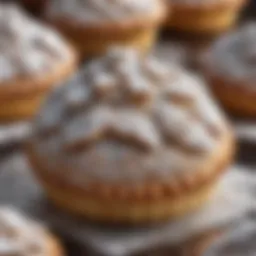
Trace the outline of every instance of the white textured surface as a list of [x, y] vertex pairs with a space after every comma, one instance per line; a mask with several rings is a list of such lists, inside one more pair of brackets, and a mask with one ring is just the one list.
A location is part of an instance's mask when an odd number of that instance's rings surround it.
[[41, 23], [31, 18], [15, 5], [1, 3], [0, 6], [0, 85], [5, 82], [11, 79], [15, 80], [18, 77], [35, 77], [56, 68], [62, 61], [66, 61], [70, 56], [70, 52], [68, 47], [60, 35], [50, 29]]
[[117, 21], [121, 20], [125, 18], [131, 18], [135, 16], [151, 14], [158, 8], [160, 4], [160, 0], [139, 0], [141, 1], [133, 0], [71, 0], [54, 0], [50, 2], [48, 11], [50, 16], [61, 16], [71, 18], [85, 22], [90, 23], [90, 22], [95, 23], [105, 21]]

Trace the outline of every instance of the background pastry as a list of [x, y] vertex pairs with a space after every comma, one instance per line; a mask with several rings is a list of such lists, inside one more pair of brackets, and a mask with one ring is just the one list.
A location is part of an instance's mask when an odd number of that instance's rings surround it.
[[141, 1], [117, 0], [114, 1], [110, 0], [55, 0], [50, 3], [45, 14], [48, 18], [58, 29], [64, 33], [67, 37], [77, 48], [81, 53], [82, 57], [89, 57], [101, 54], [110, 46], [114, 44], [129, 46], [137, 48], [144, 52], [150, 49], [154, 42], [157, 34], [157, 29], [165, 16], [165, 12], [163, 4], [161, 0], [139, 0]]
[[29, 143], [29, 157], [36, 173], [51, 199], [58, 205], [74, 213], [96, 220], [119, 222], [140, 222], [157, 221], [185, 214], [195, 209], [208, 199], [219, 177], [231, 160], [233, 153], [233, 137], [224, 119], [199, 80], [170, 65], [164, 65], [152, 57], [139, 57], [135, 50], [113, 49], [105, 56], [86, 67], [80, 75], [66, 87], [62, 87], [50, 96], [35, 122], [34, 131]]
[[250, 23], [241, 28], [240, 29], [222, 37], [211, 47], [205, 57], [202, 68], [204, 69], [206, 77], [212, 89], [216, 96], [227, 109], [233, 113], [238, 115], [256, 117], [256, 81], [255, 83], [256, 76], [256, 23]]
[[174, 29], [178, 31], [190, 32], [195, 33], [214, 34], [222, 32], [232, 27], [238, 18], [240, 12], [246, 1], [244, 0], [167, 0], [167, 3], [170, 9], [170, 14], [167, 19], [166, 26]]
[[47, 229], [17, 212], [15, 209], [10, 208], [1, 206], [0, 209], [0, 245], [0, 255], [7, 256], [64, 256], [63, 250], [57, 240], [47, 230]]
[[67, 78], [74, 71], [76, 64], [76, 56], [74, 52], [63, 40], [58, 34], [41, 24], [27, 16], [16, 6], [7, 4], [0, 4], [0, 97], [0, 121], [15, 120], [26, 118], [33, 116], [45, 95], [50, 89]]

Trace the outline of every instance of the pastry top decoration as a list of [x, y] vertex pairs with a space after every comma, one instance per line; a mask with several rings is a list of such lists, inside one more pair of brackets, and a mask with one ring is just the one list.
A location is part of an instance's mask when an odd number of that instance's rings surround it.
[[[166, 66], [152, 56], [146, 57], [140, 57], [135, 50], [115, 48], [109, 51], [107, 55], [91, 63], [76, 77], [66, 86], [59, 88], [49, 97], [36, 120], [34, 132], [35, 146], [46, 158], [51, 157], [56, 154], [55, 159], [56, 163], [65, 159], [84, 170], [95, 168], [93, 175], [97, 175], [101, 169], [109, 170], [119, 177], [122, 173], [115, 169], [120, 165], [124, 164], [123, 173], [132, 169], [140, 168], [140, 173], [147, 172], [155, 172], [155, 163], [165, 173], [171, 172], [173, 166], [181, 158], [180, 153], [192, 156], [202, 156], [211, 154], [218, 144], [226, 127], [221, 114], [204, 87], [203, 83], [198, 79], [171, 65]], [[99, 157], [99, 162], [95, 159]]]
[[0, 84], [12, 79], [42, 75], [44, 73], [55, 68], [57, 64], [59, 64], [69, 58], [71, 53], [69, 48], [63, 40], [58, 34], [37, 21], [29, 17], [18, 7], [14, 5], [1, 3], [0, 6], [0, 78]]
[[78, 20], [85, 22], [91, 23], [106, 21], [118, 21], [125, 18], [136, 17], [142, 14], [150, 14], [157, 10], [161, 5], [161, 0], [142, 0], [138, 1], [134, 0], [71, 0], [55, 0], [50, 3], [48, 10], [49, 15], [53, 16], [72, 17]]
[[206, 64], [210, 71], [217, 75], [225, 76], [230, 79], [236, 81], [244, 81], [248, 86], [255, 85], [256, 71], [256, 23], [250, 23], [241, 28], [237, 31], [235, 31], [221, 38], [215, 43], [207, 56], [206, 60]]

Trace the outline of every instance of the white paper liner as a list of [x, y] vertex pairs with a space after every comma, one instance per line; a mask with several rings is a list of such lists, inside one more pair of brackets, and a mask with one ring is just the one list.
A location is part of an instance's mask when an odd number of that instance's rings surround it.
[[88, 247], [100, 255], [113, 256], [124, 256], [129, 255], [160, 246], [172, 245], [176, 245], [192, 237], [213, 229], [220, 228], [229, 224], [237, 222], [246, 219], [247, 214], [256, 211], [256, 175], [240, 168], [234, 168], [226, 174], [221, 181], [211, 202], [198, 211], [190, 215], [169, 224], [165, 223], [161, 225], [141, 228], [119, 228], [94, 226], [86, 223], [80, 220], [76, 220], [58, 210], [48, 211], [48, 218], [55, 228], [72, 240], [80, 244]]

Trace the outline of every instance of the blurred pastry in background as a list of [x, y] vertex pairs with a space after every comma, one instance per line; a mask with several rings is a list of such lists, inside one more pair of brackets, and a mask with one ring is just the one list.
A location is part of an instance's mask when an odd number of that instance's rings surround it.
[[48, 91], [63, 81], [75, 70], [76, 64], [76, 55], [73, 49], [55, 32], [27, 16], [17, 7], [9, 4], [0, 4], [0, 98], [0, 121], [11, 121], [29, 118], [34, 115]]
[[256, 23], [251, 23], [242, 27], [237, 31], [227, 34], [215, 42], [204, 57], [202, 67], [206, 77], [212, 89], [216, 96], [227, 110], [236, 115], [256, 117]]
[[63, 250], [61, 246], [57, 240], [46, 228], [32, 220], [21, 214], [16, 210], [8, 207], [0, 206], [0, 247], [0, 255], [7, 256], [19, 256], [64, 256]]
[[256, 249], [255, 238], [256, 240], [256, 227], [254, 222], [250, 221], [245, 221], [242, 223], [237, 225], [230, 230], [216, 238], [212, 240], [212, 242], [207, 244], [207, 246], [203, 247], [202, 250], [198, 251], [198, 254], [192, 256], [247, 256], [251, 256], [255, 255]]
[[245, 4], [246, 0], [167, 0], [167, 3], [170, 9], [170, 14], [167, 19], [166, 23], [166, 27], [174, 29], [174, 30], [183, 32], [214, 35], [220, 33], [229, 29], [234, 25], [239, 16], [240, 12]]
[[77, 48], [80, 51], [82, 58], [91, 57], [104, 53], [106, 49], [114, 44], [134, 47], [144, 52], [148, 51], [152, 46], [157, 36], [158, 28], [165, 17], [165, 10], [164, 5], [161, 0], [113, 0], [57, 0], [50, 2], [46, 15], [47, 19], [61, 31]]
[[143, 57], [134, 50], [118, 48], [113, 48], [104, 56], [85, 67], [78, 76], [65, 87], [60, 87], [50, 96], [36, 119], [28, 147], [29, 158], [36, 174], [50, 198], [55, 204], [72, 213], [91, 219], [106, 222], [140, 223], [161, 221], [181, 216], [195, 210], [206, 202], [212, 193], [221, 175], [232, 160], [234, 149], [234, 139], [226, 121], [199, 79], [170, 64], [166, 65], [152, 56]]

